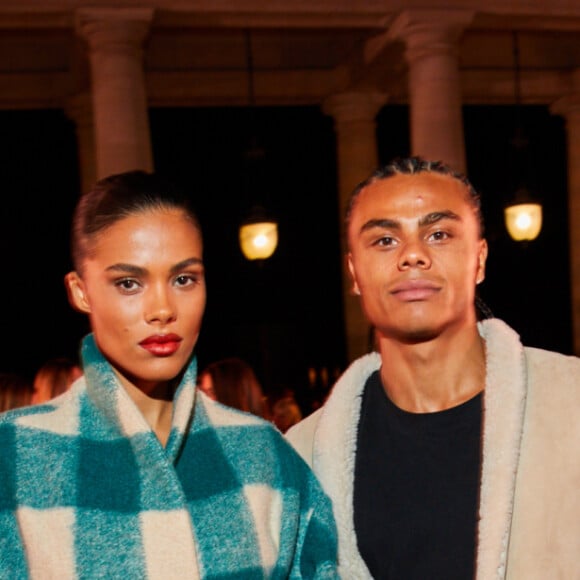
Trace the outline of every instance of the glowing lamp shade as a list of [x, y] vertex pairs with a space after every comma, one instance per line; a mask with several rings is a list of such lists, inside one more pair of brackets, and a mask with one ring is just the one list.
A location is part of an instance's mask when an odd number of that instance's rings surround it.
[[505, 207], [504, 214], [506, 227], [512, 239], [516, 241], [532, 241], [539, 235], [542, 225], [542, 204], [529, 202], [531, 203], [518, 203]]
[[268, 259], [274, 252], [278, 243], [278, 232], [277, 223], [273, 221], [262, 221], [260, 222], [246, 222], [240, 226], [239, 235], [240, 246], [245, 257], [249, 260]]

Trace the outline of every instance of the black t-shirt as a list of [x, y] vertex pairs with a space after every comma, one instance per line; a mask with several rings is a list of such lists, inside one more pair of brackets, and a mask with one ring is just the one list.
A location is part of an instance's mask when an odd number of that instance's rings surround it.
[[354, 486], [354, 520], [359, 550], [373, 577], [378, 580], [468, 580], [474, 577], [476, 529], [479, 483], [482, 398], [481, 394], [458, 406], [441, 412], [416, 414], [400, 410], [386, 397], [378, 370], [368, 380], [364, 390], [358, 434]]

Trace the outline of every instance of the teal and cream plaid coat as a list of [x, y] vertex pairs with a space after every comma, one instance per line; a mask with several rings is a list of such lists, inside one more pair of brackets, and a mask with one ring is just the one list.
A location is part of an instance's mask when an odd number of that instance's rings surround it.
[[67, 393], [43, 405], [18, 409], [0, 415], [0, 579], [195, 579], [213, 580], [279, 578], [336, 579], [336, 532], [330, 504], [308, 467], [273, 426], [263, 420], [213, 402], [195, 389], [195, 361], [187, 370], [175, 396], [171, 435], [164, 449], [89, 336], [83, 340], [82, 355], [85, 374]]

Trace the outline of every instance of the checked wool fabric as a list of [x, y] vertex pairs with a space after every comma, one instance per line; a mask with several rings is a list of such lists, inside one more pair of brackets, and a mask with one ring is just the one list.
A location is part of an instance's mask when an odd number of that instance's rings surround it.
[[147, 579], [198, 578], [212, 580], [275, 578], [336, 579], [336, 534], [331, 505], [308, 467], [273, 426], [257, 417], [220, 405], [195, 390], [196, 364], [193, 359], [175, 395], [171, 434], [164, 449], [96, 346], [92, 334], [83, 339], [82, 352], [84, 374], [67, 393], [43, 405], [17, 409], [0, 415], [0, 579], [87, 579], [106, 578]]

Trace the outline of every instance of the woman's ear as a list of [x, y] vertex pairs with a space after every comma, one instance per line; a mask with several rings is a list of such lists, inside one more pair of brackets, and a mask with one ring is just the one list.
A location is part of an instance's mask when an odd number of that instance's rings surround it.
[[87, 314], [91, 312], [90, 304], [87, 295], [84, 283], [83, 281], [76, 271], [72, 271], [65, 275], [65, 285], [67, 292], [69, 302], [74, 309], [80, 312]]

